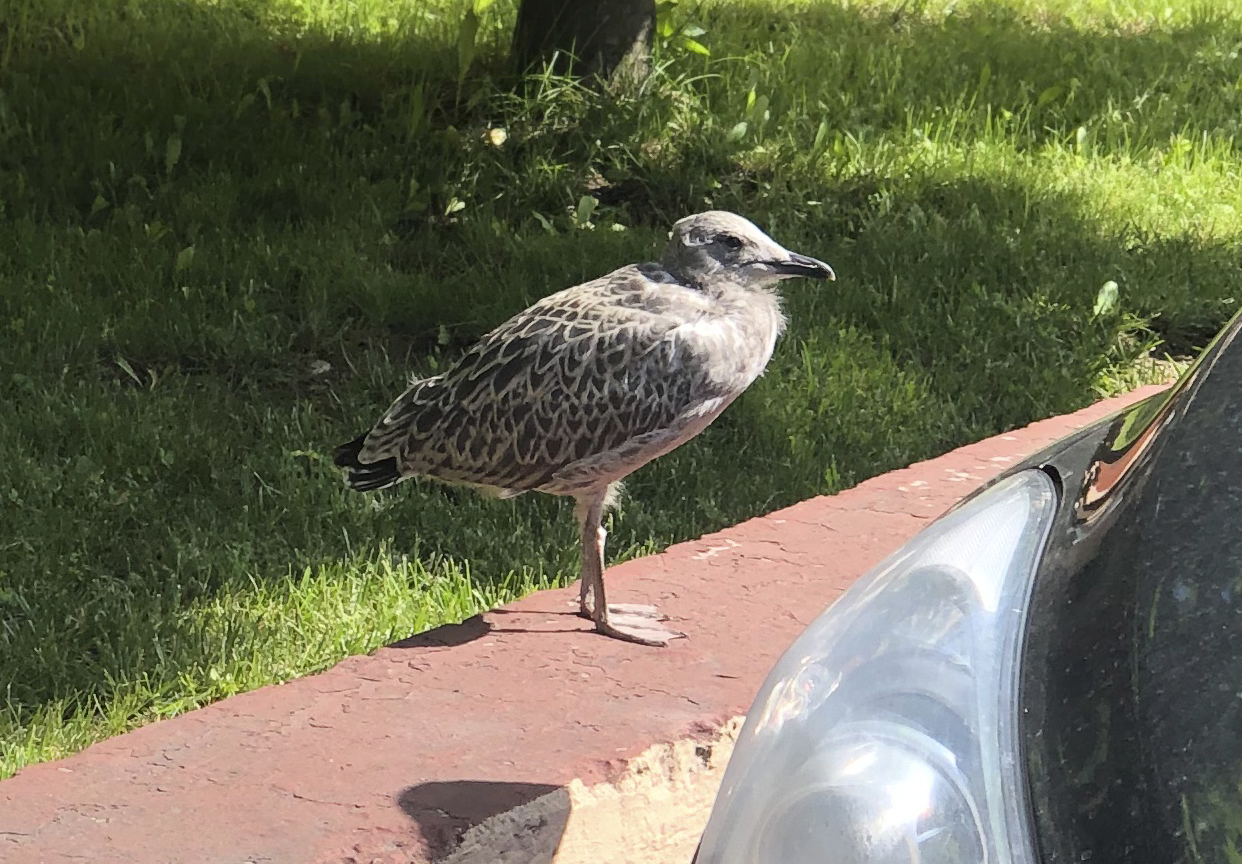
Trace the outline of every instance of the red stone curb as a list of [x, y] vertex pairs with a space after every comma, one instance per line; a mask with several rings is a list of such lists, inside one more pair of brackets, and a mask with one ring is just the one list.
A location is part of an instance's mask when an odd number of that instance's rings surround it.
[[450, 851], [465, 828], [580, 779], [587, 784], [609, 779], [649, 745], [714, 733], [728, 718], [744, 713], [771, 664], [804, 627], [856, 579], [979, 484], [1070, 431], [1161, 389], [1150, 387], [877, 477], [835, 496], [816, 498], [608, 571], [611, 601], [654, 601], [688, 637], [665, 649], [644, 648], [596, 636], [574, 613], [577, 589], [546, 591], [494, 611], [343, 662], [321, 674], [247, 693], [106, 741], [65, 760], [30, 767], [0, 784], [0, 861], [29, 864], [91, 861], [95, 864], [307, 864], [311, 862], [427, 861]]

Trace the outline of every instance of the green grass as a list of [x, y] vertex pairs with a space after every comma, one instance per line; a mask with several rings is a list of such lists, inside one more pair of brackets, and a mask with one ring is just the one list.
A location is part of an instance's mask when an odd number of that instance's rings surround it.
[[[158, 717], [296, 675], [577, 574], [569, 503], [537, 496], [501, 503], [411, 482], [389, 496], [346, 495], [324, 454], [373, 420], [412, 369], [435, 369], [471, 339], [542, 294], [654, 254], [673, 219], [711, 205], [745, 212], [789, 246], [832, 262], [837, 284], [787, 286], [792, 325], [765, 377], [701, 438], [636, 474], [610, 528], [614, 557], [638, 555], [1116, 391], [1157, 375], [1142, 357], [1158, 341], [1177, 356], [1201, 346], [1236, 307], [1242, 232], [1237, 134], [1242, 123], [1242, 14], [1179, 0], [1013, 0], [682, 3], [671, 20], [701, 24], [710, 58], [667, 43], [642, 98], [593, 94], [553, 79], [530, 81], [520, 97], [501, 64], [515, 3], [499, 2], [484, 14], [474, 62], [461, 76], [458, 3], [413, 0], [0, 0], [0, 579], [0, 776]], [[1119, 307], [1093, 316], [1097, 291], [1109, 279], [1120, 285]], [[587, 228], [574, 208], [586, 193], [599, 201]]]

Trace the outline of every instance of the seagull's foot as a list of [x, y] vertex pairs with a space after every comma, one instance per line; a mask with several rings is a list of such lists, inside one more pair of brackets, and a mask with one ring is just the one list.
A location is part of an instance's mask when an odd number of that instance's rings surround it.
[[[654, 605], [621, 603], [623, 604], [608, 604], [609, 616], [626, 615], [655, 620], [667, 620]], [[584, 602], [580, 607], [579, 616], [594, 621], [594, 609]]]
[[596, 630], [604, 635], [621, 640], [648, 646], [661, 647], [678, 638], [685, 638], [685, 634], [665, 627], [660, 622], [662, 617], [655, 607], [635, 604], [617, 604], [608, 606], [608, 615], [596, 621]]

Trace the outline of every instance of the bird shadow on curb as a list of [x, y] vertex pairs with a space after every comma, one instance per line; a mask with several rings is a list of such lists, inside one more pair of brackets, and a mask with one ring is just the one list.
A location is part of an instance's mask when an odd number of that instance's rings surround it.
[[[480, 614], [456, 624], [444, 625], [389, 644], [387, 648], [414, 649], [459, 647], [489, 635], [512, 633], [592, 633], [589, 627], [548, 628], [495, 627]], [[542, 615], [579, 618], [575, 612], [543, 612]], [[510, 610], [496, 609], [490, 611], [488, 615], [501, 615], [518, 614]]]
[[476, 615], [457, 624], [442, 625], [431, 630], [405, 638], [388, 646], [392, 648], [432, 648], [461, 646], [485, 636], [492, 632], [492, 625], [480, 615]]
[[[563, 787], [545, 784], [461, 780], [425, 782], [407, 788], [397, 797], [400, 808], [417, 825], [431, 861], [453, 860], [471, 864], [504, 860], [519, 860], [533, 864], [547, 864], [553, 860], [568, 822], [571, 806], [568, 790]], [[494, 823], [481, 831], [470, 833], [490, 821]]]

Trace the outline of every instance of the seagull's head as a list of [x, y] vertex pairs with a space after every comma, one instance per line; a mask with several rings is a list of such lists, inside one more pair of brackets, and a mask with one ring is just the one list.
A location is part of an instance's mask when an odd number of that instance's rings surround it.
[[834, 280], [835, 274], [831, 267], [820, 260], [789, 251], [769, 237], [749, 220], [728, 211], [708, 211], [683, 218], [674, 224], [661, 264], [673, 275], [699, 285], [709, 284], [714, 280], [724, 280], [746, 287], [763, 287], [784, 279], [798, 276]]

